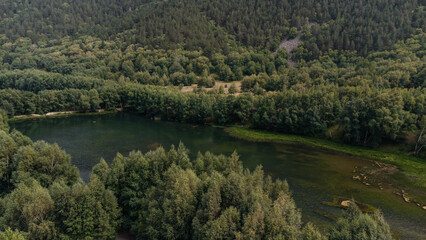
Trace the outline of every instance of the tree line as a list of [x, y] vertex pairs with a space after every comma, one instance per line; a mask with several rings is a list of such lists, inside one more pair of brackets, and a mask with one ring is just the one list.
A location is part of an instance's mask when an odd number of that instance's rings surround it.
[[396, 140], [403, 130], [420, 128], [424, 117], [425, 95], [423, 90], [417, 89], [386, 89], [381, 91], [373, 88], [322, 86], [310, 89], [286, 90], [274, 93], [262, 95], [254, 95], [246, 93], [235, 96], [213, 92], [189, 93], [180, 92], [178, 88], [167, 88], [134, 84], [111, 85], [88, 91], [76, 89], [54, 90], [43, 90], [38, 93], [9, 89], [0, 90], [0, 107], [8, 111], [9, 115], [16, 115], [70, 110], [83, 111], [93, 111], [98, 108], [111, 109], [118, 107], [124, 107], [152, 118], [159, 117], [165, 120], [203, 124], [211, 122], [222, 124], [249, 124], [256, 128], [288, 133], [314, 136], [323, 135], [329, 127], [337, 125], [341, 128], [344, 141], [354, 144], [377, 144], [384, 140]]
[[[399, 42], [386, 51], [371, 52], [366, 58], [351, 52], [332, 51], [318, 59], [305, 62], [302, 57], [297, 68], [287, 68], [288, 53], [283, 50], [274, 55], [257, 50], [241, 48], [226, 54], [216, 53], [209, 57], [205, 56], [202, 51], [174, 50], [151, 50], [134, 46], [124, 47], [119, 42], [105, 41], [87, 36], [76, 40], [65, 38], [49, 41], [39, 46], [24, 37], [12, 43], [5, 37], [1, 38], [0, 57], [0, 107], [6, 110], [9, 116], [57, 111], [93, 111], [99, 108], [111, 109], [124, 107], [151, 117], [159, 117], [166, 120], [196, 123], [243, 124], [257, 128], [288, 133], [323, 137], [330, 128], [338, 129], [334, 137], [348, 143], [374, 146], [384, 141], [399, 142], [408, 131], [419, 131], [423, 128], [425, 115], [425, 67], [424, 56], [426, 34], [421, 31], [407, 40]], [[234, 86], [227, 95], [222, 88], [206, 90], [218, 81], [228, 81], [241, 80], [241, 91]], [[182, 93], [174, 87], [195, 84], [199, 84], [192, 93]], [[299, 50], [292, 53], [294, 58], [309, 52]]]
[[[92, 38], [86, 36], [76, 40], [65, 38], [40, 44], [32, 44], [28, 38], [21, 38], [11, 43], [7, 38], [0, 36], [0, 57], [3, 61], [0, 66], [2, 78], [2, 88], [17, 88], [23, 90], [35, 91], [52, 88], [56, 89], [67, 88], [80, 88], [89, 89], [100, 85], [102, 80], [138, 82], [142, 84], [161, 85], [189, 85], [198, 83], [202, 86], [211, 87], [214, 80], [229, 81], [236, 81], [253, 74], [265, 73], [269, 75], [283, 70], [288, 67], [287, 59], [288, 55], [284, 49], [274, 56], [267, 52], [250, 49], [239, 48], [224, 54], [217, 53], [207, 58], [202, 51], [175, 50], [171, 51], [140, 48], [134, 45], [122, 49], [120, 43]], [[36, 86], [38, 84], [42, 85], [35, 89], [31, 89], [23, 84]], [[29, 69], [36, 69], [41, 71], [24, 71]]]
[[303, 59], [311, 59], [312, 52], [305, 49], [303, 44], [293, 52], [292, 57], [301, 61], [298, 68], [288, 68], [288, 54], [283, 48], [274, 55], [267, 52], [250, 49], [240, 48], [225, 54], [217, 53], [207, 58], [202, 51], [168, 50], [151, 50], [137, 47], [133, 45], [122, 49], [119, 42], [112, 42], [86, 37], [74, 41], [67, 38], [51, 41], [40, 45], [32, 44], [29, 39], [22, 38], [14, 42], [0, 37], [0, 59], [2, 59], [0, 67], [1, 88], [12, 88], [36, 92], [41, 90], [70, 88], [91, 89], [102, 85], [106, 80], [116, 82], [135, 82], [147, 85], [175, 86], [197, 84], [201, 87], [212, 87], [215, 81], [242, 81], [246, 84], [244, 90], [249, 90], [256, 84], [268, 91], [277, 91], [297, 85], [310, 87], [323, 84], [337, 84], [341, 86], [358, 86], [366, 85], [377, 88], [410, 88], [425, 87], [425, 69], [423, 60], [425, 36], [423, 31], [406, 40], [393, 45], [388, 51], [373, 52], [366, 57], [360, 57], [352, 52], [342, 52], [332, 51], [318, 59], [305, 62]]
[[191, 158], [188, 149], [181, 143], [176, 147], [172, 145], [168, 151], [162, 147], [146, 153], [134, 150], [127, 156], [118, 154], [109, 165], [102, 159], [94, 166], [88, 183], [83, 183], [75, 166], [71, 166], [71, 157], [56, 144], [49, 144], [43, 141], [34, 142], [16, 130], [9, 131], [6, 115], [0, 114], [0, 185], [1, 189], [0, 208], [0, 237], [7, 240], [40, 239], [115, 239], [116, 232], [123, 231], [132, 233], [139, 239], [316, 239], [357, 239], [362, 236], [369, 236], [375, 239], [392, 239], [390, 229], [379, 211], [371, 215], [361, 213], [354, 203], [327, 234], [322, 234], [312, 223], [302, 223], [300, 210], [296, 208], [286, 181], [274, 180], [264, 174], [261, 166], [252, 172], [244, 168], [236, 152], [229, 156], [215, 155], [207, 152]]

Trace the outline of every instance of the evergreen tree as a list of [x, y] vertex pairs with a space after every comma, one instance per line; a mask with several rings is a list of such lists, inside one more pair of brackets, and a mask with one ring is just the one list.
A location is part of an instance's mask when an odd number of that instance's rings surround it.
[[329, 236], [330, 240], [344, 239], [342, 240], [357, 239], [375, 239], [379, 240], [392, 239], [389, 225], [385, 222], [383, 216], [380, 212], [376, 212], [372, 215], [364, 214], [359, 210], [355, 203], [352, 202], [342, 218], [336, 224], [330, 231]]

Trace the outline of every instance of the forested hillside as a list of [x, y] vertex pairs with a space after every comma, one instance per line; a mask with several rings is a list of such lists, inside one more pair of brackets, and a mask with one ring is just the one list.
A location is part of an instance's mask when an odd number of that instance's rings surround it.
[[[110, 164], [102, 159], [94, 168], [88, 183], [83, 182], [76, 167], [71, 165], [71, 157], [57, 145], [40, 141], [34, 142], [16, 130], [9, 129], [8, 118], [24, 115], [63, 111], [89, 112], [122, 109], [156, 119], [197, 124], [237, 125], [276, 132], [322, 138], [362, 147], [379, 147], [384, 144], [396, 151], [395, 156], [415, 155], [408, 160], [396, 158], [393, 162], [414, 160], [424, 164], [426, 137], [426, 15], [425, 2], [421, 0], [94, 0], [1, 0], [0, 9], [0, 239], [114, 239], [119, 231], [145, 239], [392, 239], [391, 232], [381, 213], [364, 214], [353, 204], [329, 231], [319, 231], [312, 223], [303, 223], [286, 182], [266, 176], [259, 166], [254, 172], [244, 169], [236, 152], [230, 156], [214, 155], [208, 152], [192, 156], [182, 143], [166, 150], [162, 147], [146, 153], [134, 151], [127, 155], [118, 154]], [[301, 40], [291, 53], [278, 48], [281, 41], [296, 38]], [[418, 180], [395, 167], [397, 173], [391, 177], [410, 184]], [[289, 57], [298, 64], [289, 68]], [[420, 196], [425, 190], [417, 189]]]
[[[425, 63], [426, 35], [422, 32], [394, 45], [386, 51], [372, 53], [364, 58], [350, 52], [342, 53], [334, 51], [317, 60], [302, 64], [297, 68], [287, 69], [287, 53], [281, 49], [277, 55], [242, 48], [226, 55], [216, 54], [209, 58], [203, 55], [203, 51], [172, 50], [154, 50], [138, 48], [134, 44], [122, 50], [119, 43], [86, 37], [75, 40], [68, 38], [53, 40], [38, 45], [25, 38], [12, 42], [3, 36], [0, 54], [3, 63], [0, 69], [0, 107], [6, 110], [9, 116], [67, 110], [92, 111], [99, 108], [110, 109], [125, 107], [152, 117], [160, 117], [166, 120], [196, 123], [247, 124], [257, 128], [302, 135], [321, 136], [331, 127], [338, 126], [341, 140], [352, 144], [377, 145], [384, 140], [397, 142], [406, 135], [407, 131], [417, 131], [424, 126], [426, 108], [425, 85]], [[216, 81], [228, 81], [241, 80], [241, 95], [226, 94], [223, 89], [207, 90], [203, 87], [212, 87]], [[194, 92], [184, 94], [176, 86], [198, 84]]]
[[383, 49], [415, 32], [415, 28], [426, 29], [424, 2], [416, 0], [377, 0], [373, 1], [327, 0], [316, 1], [312, 0], [265, 0], [261, 1], [249, 0], [208, 1], [202, 0], [164, 1], [138, 0], [134, 1], [100, 0], [87, 1], [81, 0], [73, 1], [69, 0], [49, 1], [40, 0], [24, 1], [4, 0], [0, 9], [0, 33], [6, 34], [9, 39], [14, 40], [20, 37], [29, 37], [34, 41], [71, 36], [91, 35], [106, 40], [120, 39], [124, 44], [139, 44], [153, 48], [173, 49], [183, 47], [188, 50], [203, 49], [205, 53], [229, 51], [229, 46], [235, 44], [234, 39], [239, 44], [272, 50], [276, 49], [281, 40], [294, 37], [296, 31], [311, 22], [316, 23], [306, 37], [309, 41], [305, 47], [310, 51], [318, 50], [327, 51], [331, 49], [346, 50], [356, 50], [364, 56], [370, 51]]

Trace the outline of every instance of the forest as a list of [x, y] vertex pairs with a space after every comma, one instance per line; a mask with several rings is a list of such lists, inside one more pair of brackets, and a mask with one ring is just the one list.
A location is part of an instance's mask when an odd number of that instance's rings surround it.
[[0, 238], [9, 240], [42, 239], [114, 239], [116, 234], [123, 231], [132, 233], [140, 239], [334, 239], [362, 239], [367, 236], [377, 239], [391, 239], [391, 232], [380, 211], [373, 214], [362, 213], [354, 203], [327, 233], [321, 233], [312, 223], [302, 223], [300, 210], [295, 206], [287, 181], [273, 180], [265, 175], [261, 166], [252, 171], [244, 169], [236, 151], [229, 156], [200, 153], [191, 159], [187, 148], [181, 142], [177, 147], [171, 146], [167, 152], [162, 146], [145, 154], [138, 151], [132, 151], [126, 156], [119, 153], [109, 165], [102, 158], [93, 169], [88, 183], [82, 182], [76, 167], [71, 165], [71, 157], [56, 144], [49, 144], [43, 141], [34, 142], [16, 130], [9, 131], [6, 115], [0, 115], [0, 143], [1, 149], [0, 164]]
[[121, 1], [113, 0], [100, 1], [44, 0], [4, 0], [0, 12], [0, 34], [5, 34], [11, 41], [23, 37], [29, 37], [35, 42], [42, 40], [71, 36], [89, 35], [106, 40], [119, 39], [123, 45], [140, 44], [149, 48], [174, 49], [182, 47], [187, 50], [196, 50], [200, 48], [208, 55], [217, 52], [229, 52], [233, 45], [241, 44], [247, 47], [262, 48], [274, 51], [283, 39], [295, 37], [294, 30], [300, 29], [309, 22], [315, 23], [305, 46], [310, 50], [355, 50], [365, 56], [372, 50], [380, 50], [415, 33], [417, 28], [426, 31], [424, 2], [416, 0], [377, 0], [373, 1], [327, 0], [316, 1], [312, 0], [265, 0], [261, 1], [251, 0], [217, 0], [213, 1], [193, 0], [176, 1], [130, 0]]
[[[296, 68], [288, 68], [287, 53], [283, 48], [276, 55], [243, 48], [225, 55], [219, 53], [209, 58], [203, 55], [201, 51], [175, 50], [153, 50], [131, 46], [123, 50], [114, 42], [91, 38], [53, 40], [39, 46], [31, 43], [30, 39], [22, 38], [12, 43], [4, 37], [0, 53], [3, 63], [0, 68], [0, 106], [9, 116], [70, 110], [83, 111], [93, 111], [100, 108], [105, 109], [125, 108], [153, 118], [158, 117], [165, 120], [194, 123], [241, 124], [260, 129], [312, 136], [326, 136], [329, 128], [337, 128], [337, 140], [356, 145], [376, 146], [384, 141], [397, 143], [411, 132], [421, 131], [426, 121], [425, 64], [426, 34], [421, 31], [407, 40], [396, 43], [389, 50], [372, 53], [366, 57], [359, 56], [351, 52], [332, 52], [316, 60], [302, 63]], [[241, 89], [234, 88], [234, 94], [228, 92], [233, 81], [240, 81]], [[228, 88], [211, 88], [217, 82], [229, 82]], [[197, 84], [193, 92], [181, 92], [182, 87]]]
[[[329, 229], [320, 229], [312, 223], [303, 222], [301, 213], [292, 197], [291, 188], [284, 179], [274, 179], [264, 173], [261, 166], [252, 171], [244, 168], [236, 152], [229, 156], [216, 155], [209, 152], [193, 154], [181, 142], [178, 146], [162, 147], [148, 152], [134, 151], [117, 155], [110, 163], [101, 158], [91, 173], [89, 181], [84, 182], [68, 154], [58, 145], [40, 141], [34, 141], [8, 126], [8, 121], [22, 115], [67, 111], [90, 112], [121, 109], [155, 119], [203, 125], [238, 126], [274, 132], [314, 137], [369, 148], [377, 148], [387, 143], [424, 163], [426, 139], [426, 2], [417, 0], [244, 0], [167, 0], [1, 0], [0, 5], [0, 239], [16, 240], [85, 239], [114, 239], [118, 233], [129, 233], [140, 239], [391, 239], [395, 236], [379, 210], [371, 214], [362, 213], [353, 202]], [[279, 47], [281, 41], [298, 38], [302, 41], [290, 53]]]

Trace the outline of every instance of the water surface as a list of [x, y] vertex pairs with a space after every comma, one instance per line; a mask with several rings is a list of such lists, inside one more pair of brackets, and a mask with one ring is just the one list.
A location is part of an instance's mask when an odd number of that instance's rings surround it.
[[424, 211], [412, 204], [407, 204], [390, 190], [380, 190], [374, 187], [369, 187], [352, 180], [352, 172], [355, 166], [369, 166], [372, 162], [341, 154], [328, 152], [302, 145], [289, 145], [277, 143], [255, 143], [233, 138], [219, 128], [150, 120], [134, 114], [119, 113], [111, 115], [42, 119], [10, 123], [11, 127], [18, 129], [33, 140], [44, 140], [51, 143], [57, 143], [72, 156], [72, 163], [77, 166], [83, 179], [87, 180], [92, 167], [103, 157], [107, 162], [111, 162], [118, 151], [124, 154], [134, 150], [148, 151], [154, 147], [161, 145], [168, 149], [172, 143], [176, 145], [181, 141], [191, 150], [191, 155], [195, 157], [198, 151], [203, 152], [208, 151], [218, 154], [231, 154], [235, 149], [239, 154], [244, 166], [253, 170], [257, 165], [262, 165], [266, 174], [282, 179], [287, 179], [297, 205], [301, 209], [304, 221], [312, 221], [323, 229], [327, 228], [331, 221], [314, 213], [313, 210], [321, 210], [338, 216], [342, 210], [323, 205], [322, 201], [331, 201], [334, 196], [352, 197], [361, 202], [367, 203], [381, 209], [393, 229], [401, 233], [404, 239], [426, 239], [426, 215]]

